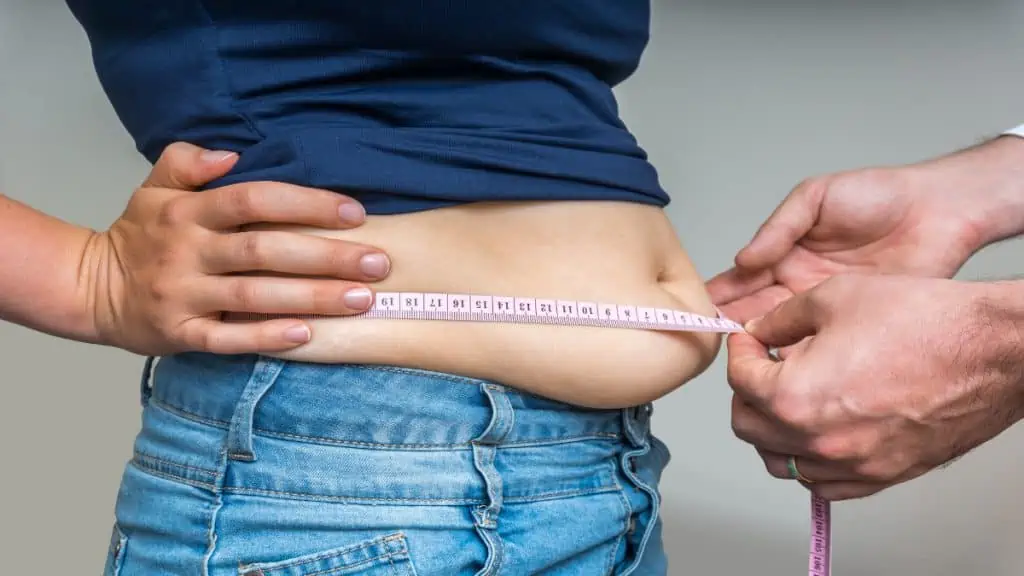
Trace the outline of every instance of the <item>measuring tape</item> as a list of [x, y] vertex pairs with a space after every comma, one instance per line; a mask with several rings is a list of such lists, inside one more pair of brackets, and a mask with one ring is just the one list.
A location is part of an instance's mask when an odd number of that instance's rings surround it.
[[[594, 302], [465, 294], [409, 292], [378, 292], [374, 303], [368, 311], [354, 316], [365, 318], [486, 322], [583, 326], [666, 331], [713, 332], [728, 333], [745, 331], [741, 325], [722, 316], [709, 317], [677, 310]], [[809, 576], [829, 576], [831, 572], [831, 519], [830, 502], [812, 493], [811, 504], [811, 534], [809, 566]]]

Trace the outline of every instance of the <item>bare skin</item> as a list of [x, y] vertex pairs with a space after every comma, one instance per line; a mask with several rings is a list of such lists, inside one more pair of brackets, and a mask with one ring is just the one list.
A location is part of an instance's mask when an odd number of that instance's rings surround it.
[[[729, 381], [734, 391], [732, 422], [737, 437], [755, 446], [771, 475], [790, 479], [787, 460], [794, 455], [810, 490], [830, 500], [865, 497], [929, 472], [998, 435], [1024, 417], [1024, 285], [1020, 282], [960, 282], [949, 280], [973, 253], [992, 243], [1024, 233], [1024, 140], [1009, 135], [964, 151], [913, 165], [850, 171], [811, 179], [794, 189], [737, 256], [736, 266], [708, 282], [714, 300], [732, 319], [748, 323], [748, 333], [729, 336]], [[778, 347], [781, 361], [768, 353]]]
[[[132, 195], [125, 211], [107, 231], [96, 231], [64, 222], [0, 195], [0, 245], [16, 248], [0, 250], [0, 319], [68, 339], [119, 347], [136, 353], [158, 355], [187, 351], [222, 353], [270, 352], [290, 349], [310, 340], [309, 325], [293, 317], [241, 326], [221, 320], [221, 311], [347, 314], [364, 311], [369, 304], [372, 282], [386, 276], [387, 266], [364, 266], [367, 256], [377, 264], [387, 257], [374, 247], [300, 235], [268, 235], [242, 230], [248, 223], [284, 221], [335, 230], [361, 225], [366, 217], [361, 206], [350, 198], [332, 192], [271, 183], [252, 183], [196, 192], [197, 188], [229, 172], [238, 156], [176, 143], [167, 149], [145, 182]], [[320, 279], [283, 279], [273, 274], [238, 275], [256, 269], [279, 273], [319, 275]], [[358, 302], [345, 297], [355, 291]]]
[[[98, 232], [64, 223], [0, 196], [0, 236], [23, 250], [0, 254], [0, 270], [19, 270], [0, 282], [0, 317], [61, 337], [119, 347], [142, 354], [161, 355], [193, 350], [224, 354], [257, 353], [319, 363], [365, 363], [395, 365], [485, 378], [553, 399], [589, 407], [617, 408], [645, 403], [669, 393], [707, 368], [722, 344], [719, 335], [594, 328], [374, 320], [348, 317], [368, 308], [376, 291], [459, 292], [582, 300], [676, 309], [714, 316], [710, 299], [664, 213], [659, 208], [621, 203], [549, 203], [479, 204], [403, 215], [367, 217], [356, 201], [339, 193], [266, 182], [245, 183], [201, 192], [194, 191], [229, 171], [237, 157], [177, 143], [169, 148], [111, 229]], [[271, 320], [238, 322], [243, 314], [281, 315]]]
[[[543, 203], [479, 204], [392, 216], [370, 216], [364, 225], [344, 232], [262, 225], [258, 229], [294, 230], [376, 246], [387, 252], [394, 264], [388, 278], [374, 285], [377, 291], [451, 292], [582, 300], [678, 309], [712, 316], [716, 313], [700, 279], [662, 209], [627, 203], [576, 202]], [[586, 407], [613, 408], [642, 404], [669, 393], [705, 370], [716, 356], [722, 338], [714, 334], [672, 333], [618, 329], [351, 318], [312, 319], [313, 336], [309, 343], [274, 356], [320, 363], [364, 363], [393, 365], [447, 372], [492, 380], [545, 397]]]

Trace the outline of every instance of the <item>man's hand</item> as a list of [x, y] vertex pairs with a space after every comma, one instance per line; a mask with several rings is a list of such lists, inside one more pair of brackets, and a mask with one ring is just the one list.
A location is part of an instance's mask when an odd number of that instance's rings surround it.
[[858, 170], [809, 179], [794, 189], [738, 254], [735, 267], [709, 280], [708, 288], [714, 302], [730, 318], [742, 323], [765, 313], [790, 296], [811, 288], [832, 275], [850, 273], [952, 277], [973, 253], [988, 244], [1024, 231], [1024, 140], [1006, 136], [970, 150], [911, 166]]
[[[913, 478], [954, 459], [1005, 430], [1024, 416], [1024, 282], [972, 283], [893, 276], [839, 276], [793, 298], [747, 327], [749, 333], [729, 336], [728, 380], [734, 391], [732, 426], [737, 437], [755, 446], [773, 477], [790, 478], [786, 458], [795, 455], [799, 472], [813, 483], [807, 487], [828, 500], [864, 497]], [[782, 361], [769, 356], [769, 348], [795, 344], [805, 341]]]
[[364, 283], [383, 279], [389, 272], [388, 258], [375, 248], [305, 234], [244, 230], [248, 224], [283, 223], [330, 229], [350, 228], [362, 224], [365, 214], [361, 206], [352, 199], [336, 193], [276, 183], [241, 184], [200, 192], [194, 190], [230, 171], [237, 157], [203, 150], [186, 144], [174, 144], [165, 151], [146, 182], [135, 192], [122, 216], [105, 232], [92, 238], [83, 265], [98, 341], [139, 353], [155, 355], [194, 350], [221, 353], [261, 353], [291, 349], [309, 340], [309, 326], [296, 319], [278, 319], [252, 323], [228, 323], [221, 321], [221, 312], [345, 315], [365, 311], [372, 302], [372, 291]]

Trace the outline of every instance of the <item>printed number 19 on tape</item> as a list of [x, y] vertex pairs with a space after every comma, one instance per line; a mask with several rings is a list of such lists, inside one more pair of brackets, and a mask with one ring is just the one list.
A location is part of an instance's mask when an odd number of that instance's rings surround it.
[[740, 332], [743, 326], [722, 317], [708, 317], [677, 310], [583, 301], [439, 293], [378, 293], [373, 307], [359, 317], [379, 318], [570, 325], [674, 331]]

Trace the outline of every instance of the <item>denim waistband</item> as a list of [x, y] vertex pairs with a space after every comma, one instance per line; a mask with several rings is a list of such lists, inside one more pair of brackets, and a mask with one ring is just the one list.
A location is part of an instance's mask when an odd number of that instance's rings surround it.
[[[493, 382], [433, 372], [384, 366], [308, 364], [264, 357], [184, 354], [147, 362], [142, 381], [143, 429], [136, 441], [130, 477], [141, 484], [172, 491], [189, 484], [188, 498], [210, 498], [224, 546], [267, 526], [266, 521], [254, 520], [245, 505], [253, 505], [278, 521], [294, 510], [307, 511], [330, 527], [380, 523], [411, 528], [423, 523], [423, 506], [444, 526], [472, 526], [483, 539], [489, 554], [482, 574], [515, 573], [522, 555], [512, 548], [526, 541], [543, 541], [551, 528], [589, 522], [612, 546], [601, 560], [607, 574], [613, 561], [623, 569], [616, 574], [664, 573], [660, 539], [660, 494], [656, 488], [669, 454], [649, 433], [650, 405], [618, 410], [584, 409], [522, 393]], [[131, 498], [147, 500], [134, 490]]]
[[[442, 373], [386, 366], [310, 364], [272, 359], [253, 355], [231, 356], [190, 353], [161, 358], [153, 368], [151, 381], [148, 365], [142, 380], [144, 399], [200, 422], [230, 430], [331, 444], [409, 449], [440, 449], [470, 445], [491, 425], [495, 399], [508, 405], [516, 420], [502, 435], [502, 445], [566, 442], [586, 438], [622, 438], [641, 444], [648, 433], [650, 406], [624, 410], [585, 409], [515, 391], [497, 383]], [[243, 438], [231, 443], [245, 451]]]

